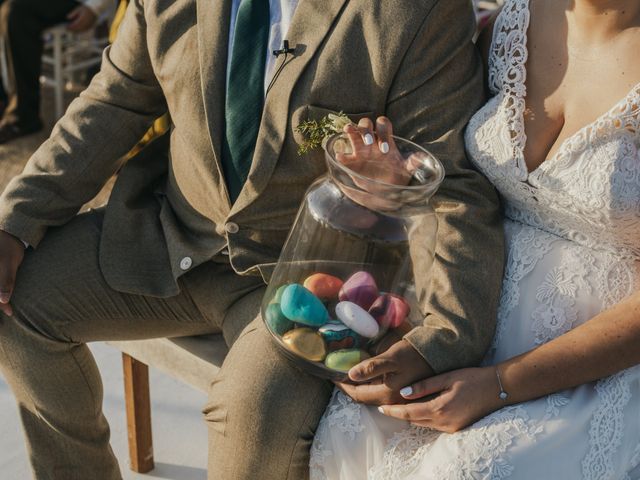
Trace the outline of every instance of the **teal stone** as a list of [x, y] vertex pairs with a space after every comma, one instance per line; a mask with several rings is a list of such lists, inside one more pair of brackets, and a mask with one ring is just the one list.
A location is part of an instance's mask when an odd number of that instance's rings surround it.
[[288, 284], [280, 286], [277, 290], [276, 293], [272, 300], [271, 299], [270, 304], [277, 304], [281, 303], [281, 299], [285, 289], [290, 285]]
[[317, 328], [325, 324], [329, 319], [328, 312], [322, 301], [301, 285], [297, 284], [292, 284], [287, 286], [282, 295], [280, 305], [281, 311], [288, 319], [300, 324]]
[[364, 351], [357, 349], [344, 349], [332, 352], [328, 354], [325, 360], [325, 365], [330, 369], [346, 373], [354, 366], [370, 357], [370, 355]]
[[344, 349], [350, 349], [359, 347], [361, 343], [361, 337], [355, 332], [340, 322], [336, 321], [332, 321], [319, 328], [318, 331], [322, 336], [327, 344], [328, 350], [332, 351]]
[[294, 323], [286, 317], [284, 316], [278, 303], [272, 303], [266, 308], [265, 315], [267, 324], [271, 331], [280, 336], [294, 328]]

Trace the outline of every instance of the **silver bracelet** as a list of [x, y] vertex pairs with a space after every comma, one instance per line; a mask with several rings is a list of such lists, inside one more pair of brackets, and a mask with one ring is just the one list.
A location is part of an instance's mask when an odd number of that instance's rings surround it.
[[495, 371], [498, 383], [500, 389], [499, 398], [504, 402], [506, 402], [508, 398], [508, 393], [504, 390], [498, 368], [496, 366]]

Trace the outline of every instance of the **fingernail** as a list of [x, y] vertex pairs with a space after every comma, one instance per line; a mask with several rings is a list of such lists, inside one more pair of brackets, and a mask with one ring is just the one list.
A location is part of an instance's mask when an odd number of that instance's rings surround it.
[[367, 133], [364, 137], [364, 141], [365, 145], [369, 146], [373, 144], [374, 142], [373, 136], [369, 133]]
[[389, 149], [389, 144], [386, 142], [382, 142], [381, 146], [380, 144], [380, 149], [383, 154], [387, 154], [388, 153], [390, 148]]
[[378, 407], [378, 411], [382, 414], [384, 414], [385, 413], [383, 407], [379, 406], [381, 407]]
[[411, 396], [413, 393], [413, 388], [410, 386], [406, 387], [404, 387], [404, 388], [400, 390], [400, 394], [404, 397]]

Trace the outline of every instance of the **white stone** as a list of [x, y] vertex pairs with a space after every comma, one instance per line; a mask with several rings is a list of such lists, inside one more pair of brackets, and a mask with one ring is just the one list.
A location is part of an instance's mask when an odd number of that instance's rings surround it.
[[367, 338], [372, 338], [378, 335], [379, 331], [379, 326], [376, 320], [365, 310], [353, 302], [344, 301], [337, 304], [335, 308], [336, 315], [340, 321], [341, 321], [352, 330], [361, 335]]

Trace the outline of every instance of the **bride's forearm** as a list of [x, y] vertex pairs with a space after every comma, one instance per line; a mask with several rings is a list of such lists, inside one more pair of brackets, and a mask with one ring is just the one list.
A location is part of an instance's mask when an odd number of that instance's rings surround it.
[[508, 394], [508, 403], [516, 403], [530, 400], [548, 394], [603, 378], [640, 363], [640, 291], [612, 308], [599, 314], [584, 324], [557, 338], [531, 351], [503, 362], [498, 367], [504, 389]]

